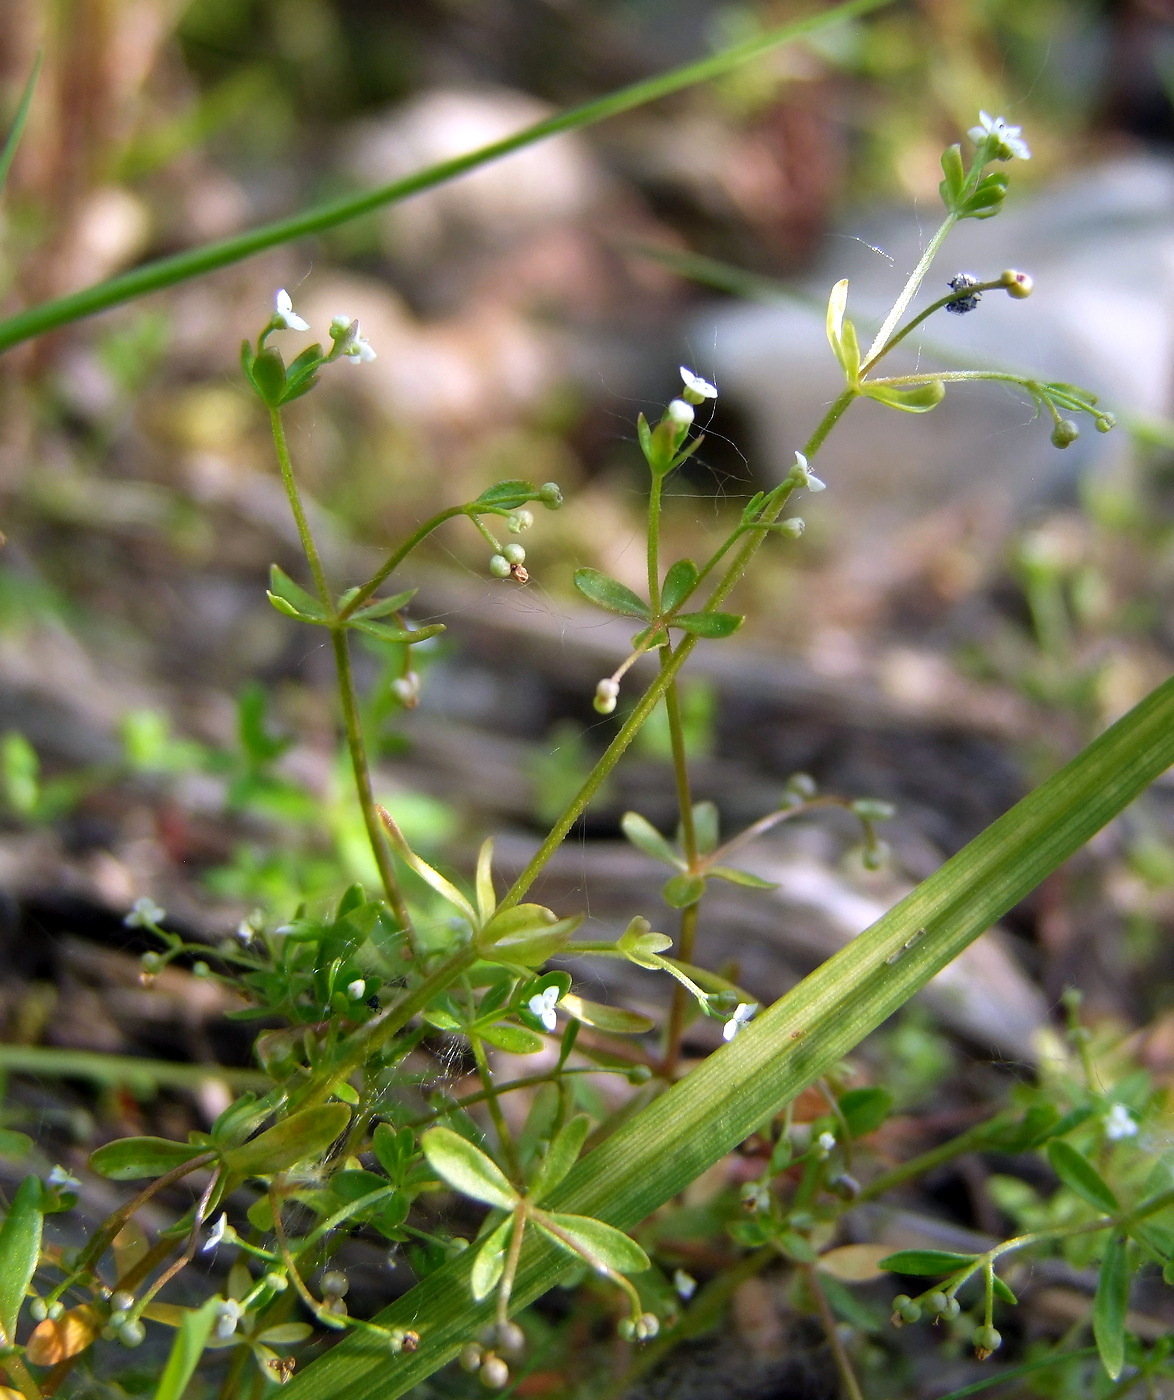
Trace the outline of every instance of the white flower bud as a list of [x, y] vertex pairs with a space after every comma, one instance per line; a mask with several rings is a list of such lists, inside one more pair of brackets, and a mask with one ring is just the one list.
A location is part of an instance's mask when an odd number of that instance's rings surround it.
[[349, 983], [346, 989], [347, 996], [351, 1000], [357, 1001], [363, 998], [366, 991], [366, 983], [364, 979], [356, 979]]
[[675, 425], [688, 427], [694, 420], [694, 410], [691, 404], [682, 399], [673, 399], [667, 407], [666, 416]]
[[604, 715], [613, 713], [616, 707], [620, 683], [609, 677], [600, 680], [597, 685], [593, 704], [596, 711]]

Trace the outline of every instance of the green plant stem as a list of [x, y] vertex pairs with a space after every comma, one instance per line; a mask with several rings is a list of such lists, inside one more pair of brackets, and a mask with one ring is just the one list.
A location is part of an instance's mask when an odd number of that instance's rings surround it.
[[[930, 1150], [918, 1155], [878, 1176], [864, 1186], [857, 1200], [861, 1203], [876, 1199], [908, 1181], [912, 1180], [963, 1154], [989, 1146], [992, 1129], [1000, 1122], [998, 1118], [983, 1122]], [[1013, 1115], [1006, 1114], [999, 1117], [1011, 1122]]]
[[[612, 742], [501, 902], [500, 908], [511, 908], [520, 901], [624, 753], [696, 645], [697, 637], [690, 635], [681, 640], [666, 663], [663, 659], [660, 673], [630, 713]], [[756, 530], [748, 533], [706, 605], [705, 611], [715, 611], [741, 577], [766, 535], [766, 531]], [[804, 453], [810, 460], [857, 395], [853, 390], [845, 390], [832, 404], [805, 446]], [[773, 523], [791, 493], [781, 493], [768, 510], [764, 523]]]
[[15, 1352], [9, 1352], [0, 1357], [0, 1369], [5, 1370], [27, 1400], [44, 1400], [45, 1394], [27, 1368], [21, 1356]]
[[66, 296], [29, 308], [0, 323], [0, 352], [61, 326], [240, 261], [267, 250], [327, 230], [441, 184], [540, 141], [593, 124], [730, 71], [780, 45], [883, 6], [890, 0], [849, 0], [845, 4], [806, 16], [798, 21], [772, 29], [701, 60], [639, 82], [526, 127], [513, 135], [373, 190], [314, 207], [231, 238], [158, 260]]
[[799, 1266], [804, 1275], [822, 1324], [847, 1400], [865, 1400], [853, 1370], [850, 1360], [841, 1340], [834, 1315], [821, 1285], [815, 1264], [804, 1264]]
[[280, 409], [271, 407], [269, 411], [271, 428], [282, 479], [298, 533], [300, 542], [308, 563], [321, 600], [329, 615], [334, 618], [335, 609], [315, 542], [307, 520], [294, 474]]
[[379, 587], [404, 561], [421, 542], [441, 525], [453, 518], [468, 513], [468, 507], [462, 505], [443, 510], [425, 522], [391, 553], [375, 575], [359, 588], [357, 592], [338, 613], [339, 621], [345, 621], [374, 594]]
[[439, 993], [445, 990], [480, 958], [479, 950], [470, 944], [448, 959], [414, 988], [410, 989], [385, 1015], [369, 1022], [349, 1038], [339, 1059], [335, 1064], [314, 1074], [306, 1085], [291, 1097], [290, 1110], [313, 1106], [326, 1101], [336, 1085], [348, 1078], [397, 1034]]
[[340, 702], [357, 795], [370, 845], [378, 868], [386, 899], [400, 927], [407, 935], [416, 953], [411, 919], [396, 877], [390, 851], [377, 813], [366, 746], [363, 738], [357, 697], [350, 660], [348, 639], [344, 627], [335, 627], [331, 632]]
[[520, 1166], [513, 1138], [501, 1108], [483, 1043], [478, 1035], [471, 1035], [470, 1044], [485, 1093], [485, 1099], [503, 1153], [516, 1186], [522, 1186]]
[[930, 241], [873, 341], [865, 358], [865, 366], [875, 361], [886, 346], [889, 338], [921, 284], [942, 245], [958, 220], [958, 215], [949, 213]]
[[952, 382], [987, 381], [1012, 383], [1021, 386], [1030, 392], [1035, 382], [1025, 376], [1011, 372], [988, 370], [938, 370], [905, 375], [879, 377], [868, 380], [871, 386], [894, 386], [921, 385], [931, 381]]
[[1005, 285], [1000, 278], [976, 284], [957, 291], [952, 291], [921, 311], [882, 345], [879, 350], [861, 365], [860, 373], [862, 377], [914, 330], [931, 316], [951, 303], [982, 292], [1003, 288]]

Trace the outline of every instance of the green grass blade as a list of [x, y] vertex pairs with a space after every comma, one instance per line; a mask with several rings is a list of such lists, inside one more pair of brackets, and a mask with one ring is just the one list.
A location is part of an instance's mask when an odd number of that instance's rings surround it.
[[28, 116], [42, 63], [42, 54], [39, 50], [3, 148], [0, 152], [0, 192], [4, 188], [8, 174], [21, 139]]
[[539, 141], [588, 126], [696, 84], [718, 77], [778, 46], [887, 4], [891, 0], [849, 0], [842, 4], [769, 31], [720, 52], [555, 115], [510, 136], [377, 189], [323, 205], [218, 242], [149, 263], [78, 292], [35, 306], [0, 322], [0, 352], [56, 328], [142, 296], [221, 268], [295, 239], [322, 232], [446, 182]]
[[[590, 1215], [629, 1229], [682, 1189], [824, 1073], [1123, 809], [1174, 761], [1174, 679], [1152, 693], [1041, 787], [1025, 798], [873, 925], [745, 1028], [737, 1038], [657, 1099], [576, 1165], [549, 1204], [560, 1211]], [[393, 1400], [432, 1373], [492, 1319], [492, 1302], [472, 1306], [468, 1289], [471, 1251], [430, 1276], [377, 1319], [383, 1324], [417, 1329], [420, 1349], [393, 1359], [371, 1334], [353, 1335], [292, 1381], [282, 1400]], [[536, 1240], [524, 1250], [513, 1297], [518, 1308], [532, 1301], [555, 1283], [567, 1266], [558, 1251]], [[908, 950], [894, 965], [885, 960], [909, 942]]]

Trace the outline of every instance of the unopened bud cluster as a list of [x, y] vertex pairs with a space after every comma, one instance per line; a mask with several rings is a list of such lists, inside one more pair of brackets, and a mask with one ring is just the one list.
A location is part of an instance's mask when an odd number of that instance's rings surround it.
[[656, 1315], [650, 1312], [645, 1312], [636, 1317], [626, 1317], [617, 1324], [617, 1332], [622, 1340], [642, 1342], [654, 1339], [659, 1334], [660, 1322]]

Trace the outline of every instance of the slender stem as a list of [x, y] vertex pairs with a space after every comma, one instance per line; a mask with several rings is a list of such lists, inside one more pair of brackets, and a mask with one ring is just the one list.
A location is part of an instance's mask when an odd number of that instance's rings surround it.
[[863, 1400], [863, 1395], [846, 1351], [840, 1338], [835, 1318], [819, 1280], [814, 1264], [802, 1264], [801, 1267], [821, 1320], [844, 1391], [849, 1400]]
[[[695, 872], [698, 865], [698, 852], [686, 748], [684, 738], [678, 687], [675, 681], [666, 688], [665, 699], [681, 826], [682, 848], [689, 872]], [[679, 1059], [688, 994], [679, 982], [674, 986], [666, 1033], [663, 1073], [666, 1078], [672, 1079]], [[677, 951], [680, 961], [693, 963], [699, 912], [699, 900], [682, 909]], [[662, 668], [671, 658], [671, 648], [661, 648]]]
[[[669, 661], [634, 708], [597, 764], [503, 899], [500, 908], [511, 908], [520, 901], [624, 753], [696, 645], [697, 638], [690, 634], [678, 644]], [[766, 535], [765, 531], [750, 531], [706, 604], [707, 612], [716, 609], [736, 584]], [[814, 456], [833, 427], [856, 397], [852, 390], [845, 390], [833, 403], [805, 446], [805, 454], [809, 459]], [[764, 515], [764, 523], [773, 523], [789, 496], [781, 494]]]
[[1035, 382], [1020, 375], [1008, 372], [988, 370], [961, 370], [957, 371], [934, 371], [898, 376], [877, 377], [868, 381], [872, 386], [890, 386], [919, 385], [933, 380], [945, 382], [989, 381], [1013, 383], [1022, 386], [1030, 392]]
[[498, 1290], [497, 1307], [497, 1321], [500, 1326], [509, 1320], [509, 1302], [518, 1266], [528, 1213], [527, 1202], [520, 1201], [514, 1213], [514, 1223], [509, 1246]]
[[951, 212], [934, 234], [873, 341], [865, 358], [866, 364], [871, 363], [886, 344], [928, 271], [943, 243], [957, 221], [958, 216]]
[[944, 1163], [987, 1144], [1000, 1123], [1014, 1121], [1009, 1113], [985, 1121], [930, 1150], [917, 1156], [878, 1176], [864, 1186], [857, 1200], [861, 1203], [876, 1199], [896, 1187], [923, 1175]]
[[467, 506], [455, 506], [442, 511], [422, 524], [394, 550], [373, 577], [365, 583], [339, 612], [339, 621], [345, 621], [374, 594], [379, 587], [404, 561], [423, 540], [443, 523], [467, 512]]
[[937, 311], [955, 302], [988, 290], [1003, 288], [1005, 285], [1001, 278], [975, 284], [952, 291], [920, 312], [895, 334], [883, 344], [879, 350], [861, 365], [861, 377], [915, 329]]
[[659, 544], [663, 482], [664, 478], [659, 473], [652, 473], [648, 510], [647, 539], [647, 581], [651, 612], [654, 617], [660, 615]]
[[[633, 1060], [624, 1067], [591, 1064], [586, 1066], [562, 1067], [544, 1073], [527, 1076], [495, 1086], [493, 1092], [499, 1095], [552, 1082], [566, 1076], [592, 1074], [629, 1074], [633, 1065], [641, 1063], [637, 1060]], [[485, 1101], [489, 1096], [489, 1090], [482, 1089], [433, 1109], [428, 1113], [408, 1122], [405, 1126], [416, 1128], [425, 1126], [448, 1114]]]
[[369, 842], [378, 868], [386, 899], [399, 925], [414, 943], [410, 916], [396, 877], [391, 855], [376, 808], [366, 747], [363, 737], [358, 703], [350, 660], [348, 638], [344, 628], [332, 628], [331, 639], [334, 653], [340, 701], [357, 794]]
[[471, 1035], [469, 1039], [480, 1078], [485, 1091], [485, 1099], [502, 1150], [516, 1185], [521, 1183], [520, 1167], [513, 1138], [501, 1108], [483, 1043], [478, 1035]]
[[280, 410], [272, 407], [269, 409], [271, 428], [283, 482], [298, 532], [300, 541], [322, 602], [330, 614], [334, 613], [333, 602], [315, 542], [307, 520], [295, 478]]
[[27, 1368], [22, 1357], [17, 1352], [8, 1352], [0, 1361], [0, 1365], [20, 1390], [21, 1394], [28, 1400], [41, 1400], [52, 1392], [41, 1389]]
[[[674, 984], [665, 1037], [665, 1052], [660, 1069], [663, 1078], [671, 1080], [675, 1075], [679, 1060], [686, 1013], [690, 998], [686, 989], [678, 980]], [[699, 913], [699, 901], [682, 909], [678, 942], [679, 962], [692, 963]]]
[[439, 992], [446, 990], [457, 977], [472, 966], [480, 956], [478, 949], [470, 944], [451, 957], [414, 988], [383, 1016], [369, 1022], [350, 1037], [338, 1061], [313, 1076], [300, 1092], [291, 1098], [291, 1111], [325, 1102], [337, 1084], [348, 1078], [410, 1022]]

